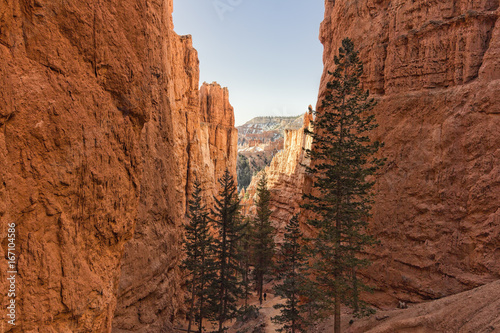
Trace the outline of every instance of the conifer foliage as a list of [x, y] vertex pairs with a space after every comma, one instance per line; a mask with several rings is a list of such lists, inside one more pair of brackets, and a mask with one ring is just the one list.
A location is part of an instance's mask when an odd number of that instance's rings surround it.
[[240, 204], [234, 179], [227, 169], [224, 174], [219, 180], [220, 187], [219, 196], [215, 198], [215, 205], [211, 212], [214, 227], [216, 231], [216, 236], [212, 246], [215, 257], [215, 267], [216, 275], [213, 280], [211, 285], [212, 295], [212, 306], [214, 318], [218, 323], [218, 332], [220, 333], [225, 331], [224, 323], [228, 320], [235, 318], [238, 314], [237, 301], [244, 297], [242, 278], [244, 274], [240, 265], [242, 256], [240, 243], [245, 225], [241, 222], [240, 209]]
[[320, 291], [318, 302], [322, 309], [335, 310], [335, 320], [334, 333], [340, 332], [340, 303], [350, 305], [357, 311], [362, 305], [359, 300], [359, 293], [362, 285], [356, 278], [357, 269], [368, 264], [366, 260], [360, 259], [359, 254], [364, 247], [374, 243], [374, 239], [366, 233], [367, 220], [370, 215], [372, 196], [371, 192], [374, 182], [369, 179], [384, 162], [374, 156], [380, 146], [379, 142], [370, 140], [368, 133], [376, 127], [374, 116], [368, 114], [376, 104], [367, 91], [361, 90], [360, 79], [363, 72], [363, 67], [352, 41], [346, 38], [339, 49], [339, 55], [334, 58], [336, 68], [334, 72], [329, 72], [333, 79], [327, 84], [327, 92], [322, 102], [321, 108], [315, 112], [314, 133], [309, 133], [313, 139], [312, 149], [306, 151], [312, 162], [306, 171], [313, 176], [313, 188], [310, 194], [305, 195], [305, 203], [303, 207], [312, 212], [313, 218], [307, 222], [319, 232], [312, 242], [311, 250], [314, 258], [311, 269], [313, 280]]
[[248, 217], [244, 219], [244, 228], [242, 231], [241, 239], [239, 243], [239, 251], [241, 252], [240, 261], [240, 267], [243, 273], [242, 278], [242, 284], [244, 296], [243, 314], [248, 311], [248, 301], [250, 294], [250, 270], [251, 260], [250, 256], [251, 238], [251, 225], [250, 220]]
[[260, 179], [257, 187], [256, 212], [256, 216], [253, 224], [252, 233], [252, 253], [254, 268], [254, 276], [256, 289], [260, 304], [262, 304], [263, 296], [263, 287], [265, 277], [272, 273], [273, 257], [275, 249], [274, 236], [274, 229], [270, 222], [271, 211], [269, 206], [271, 195], [267, 187], [267, 177], [265, 173], [263, 173]]
[[194, 190], [191, 199], [188, 204], [188, 216], [190, 220], [185, 227], [185, 234], [184, 249], [187, 255], [183, 261], [182, 266], [189, 274], [187, 284], [190, 295], [188, 298], [188, 332], [191, 332], [192, 322], [198, 322], [198, 332], [201, 332], [203, 325], [203, 318], [207, 316], [207, 301], [209, 297], [208, 284], [213, 278], [213, 261], [211, 247], [213, 239], [210, 233], [209, 226], [208, 210], [203, 203], [201, 184], [196, 180], [194, 183]]
[[298, 215], [295, 215], [290, 221], [285, 229], [284, 242], [278, 253], [276, 272], [281, 282], [273, 287], [276, 295], [284, 299], [284, 304], [278, 304], [273, 307], [280, 310], [280, 315], [273, 317], [272, 321], [282, 325], [278, 331], [296, 333], [305, 331], [304, 319], [301, 312], [300, 299], [303, 289], [304, 281], [302, 277], [302, 273], [307, 264], [306, 259], [301, 247], [302, 234], [299, 228]]

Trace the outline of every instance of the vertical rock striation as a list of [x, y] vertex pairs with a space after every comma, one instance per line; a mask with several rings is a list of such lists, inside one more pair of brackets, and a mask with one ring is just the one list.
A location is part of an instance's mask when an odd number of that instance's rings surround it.
[[113, 324], [113, 332], [158, 332], [172, 329], [171, 325], [178, 311], [184, 308], [181, 289], [184, 279], [179, 268], [182, 257], [181, 240], [185, 218], [187, 199], [195, 179], [201, 180], [208, 202], [217, 190], [217, 180], [227, 167], [235, 177], [236, 171], [237, 131], [234, 127], [234, 113], [228, 99], [228, 90], [215, 83], [203, 85], [198, 91], [198, 61], [190, 39], [173, 34], [173, 49], [181, 50], [172, 61], [176, 64], [174, 82], [191, 82], [182, 90], [177, 87], [178, 94], [171, 103], [172, 113], [161, 109], [153, 113], [152, 120], [145, 125], [142, 143], [143, 159], [143, 173], [137, 223], [134, 238], [126, 244], [122, 265], [117, 307]]
[[[15, 332], [101, 332], [110, 330], [121, 256], [125, 242], [132, 236], [136, 216], [140, 182], [140, 132], [150, 113], [152, 102], [150, 97], [155, 78], [150, 71], [153, 61], [148, 52], [154, 47], [144, 35], [151, 27], [146, 23], [154, 16], [150, 8], [140, 4], [126, 9], [114, 2], [9, 1], [0, 3], [0, 218], [2, 229], [2, 258], [7, 245], [6, 232], [8, 223], [16, 223], [17, 280], [16, 301], [16, 326], [4, 325], [3, 329]], [[6, 318], [6, 260], [0, 260], [2, 318]], [[137, 22], [133, 27], [127, 22]]]
[[[87, 332], [133, 331], [152, 332], [170, 329], [171, 319], [181, 307], [179, 260], [181, 227], [185, 217], [186, 199], [195, 175], [213, 192], [216, 177], [227, 165], [235, 174], [237, 136], [231, 107], [227, 101], [227, 91], [213, 84], [204, 96], [208, 101], [202, 111], [200, 100], [198, 59], [189, 36], [178, 36], [173, 32], [172, 0], [132, 1], [19, 1], [5, 0], [0, 5], [0, 220], [3, 232], [1, 254], [5, 256], [7, 223], [17, 224], [16, 242], [18, 259], [17, 321], [15, 327], [2, 327], [13, 332]], [[0, 302], [5, 310], [7, 304], [6, 263], [4, 259], [0, 264]]]
[[390, 1], [386, 0], [352, 1], [325, 1], [326, 11], [319, 36], [324, 46], [324, 71], [318, 100], [324, 95], [328, 79], [326, 70], [333, 70], [333, 59], [344, 36], [352, 38], [359, 49], [365, 70], [363, 84], [380, 101], [374, 111], [380, 125], [373, 137], [386, 142], [381, 154], [389, 160], [378, 179], [376, 202], [370, 229], [382, 243], [368, 254], [375, 263], [364, 273], [378, 288], [372, 300], [381, 305], [394, 304], [395, 300], [417, 301], [453, 294], [500, 278], [500, 135], [500, 39], [499, 2], [487, 0], [473, 1], [450, 0], [444, 1]]

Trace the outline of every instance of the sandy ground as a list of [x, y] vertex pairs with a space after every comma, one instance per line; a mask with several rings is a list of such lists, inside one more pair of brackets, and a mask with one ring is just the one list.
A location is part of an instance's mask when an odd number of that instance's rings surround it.
[[282, 300], [282, 299], [271, 294], [268, 294], [267, 300], [263, 302], [262, 307], [260, 311], [260, 313], [264, 316], [266, 325], [265, 328], [265, 332], [267, 333], [276, 332], [276, 331], [280, 326], [276, 324], [272, 323], [271, 318], [279, 314], [279, 310], [273, 308], [274, 305], [279, 304]]
[[275, 324], [271, 321], [271, 318], [279, 314], [279, 310], [274, 309], [273, 306], [281, 302], [281, 298], [275, 296], [271, 292], [271, 287], [266, 288], [267, 296], [265, 301], [260, 305], [256, 295], [252, 295], [249, 299], [249, 305], [253, 305], [259, 308], [260, 307], [259, 313], [259, 317], [244, 324], [238, 323], [234, 323], [232, 327], [228, 331], [228, 333], [233, 333], [242, 332], [252, 333], [255, 331], [259, 333], [274, 333], [279, 327], [279, 325]]

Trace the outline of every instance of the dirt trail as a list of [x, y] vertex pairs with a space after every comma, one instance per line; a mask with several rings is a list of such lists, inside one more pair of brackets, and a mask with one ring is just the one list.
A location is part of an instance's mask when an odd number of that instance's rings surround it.
[[253, 306], [259, 308], [259, 314], [258, 318], [249, 321], [244, 323], [245, 324], [235, 322], [232, 327], [228, 331], [228, 333], [244, 332], [249, 333], [255, 332], [264, 333], [275, 333], [280, 326], [272, 322], [271, 318], [279, 314], [280, 311], [272, 307], [282, 301], [281, 297], [276, 297], [268, 292], [266, 299], [261, 306], [256, 296], [252, 295], [249, 299], [248, 305]]
[[271, 295], [268, 294], [267, 300], [263, 302], [260, 312], [265, 318], [265, 332], [268, 333], [274, 333], [280, 326], [276, 324], [274, 324], [271, 320], [271, 318], [279, 314], [281, 312], [278, 310], [273, 308], [273, 306], [283, 301], [282, 300], [282, 299], [271, 294]]

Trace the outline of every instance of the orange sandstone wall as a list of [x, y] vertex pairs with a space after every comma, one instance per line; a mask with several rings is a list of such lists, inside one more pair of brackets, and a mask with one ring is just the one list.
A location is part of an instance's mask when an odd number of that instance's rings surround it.
[[[141, 160], [140, 141], [141, 131], [153, 108], [152, 90], [161, 86], [151, 71], [156, 62], [151, 53], [154, 45], [146, 34], [163, 26], [160, 22], [148, 24], [159, 13], [144, 4], [127, 8], [115, 1], [99, 2], [8, 1], [0, 3], [0, 222], [2, 229], [2, 259], [6, 248], [6, 225], [14, 221], [17, 225], [18, 276], [16, 297], [17, 305], [17, 321], [15, 327], [4, 325], [3, 329], [15, 332], [61, 332], [65, 331], [100, 332], [110, 331], [121, 257], [125, 243], [132, 236], [137, 212], [140, 181]], [[0, 289], [1, 317], [5, 319], [6, 297], [6, 260], [0, 260]], [[138, 22], [133, 27], [128, 22]]]
[[[207, 170], [204, 172], [213, 175], [215, 181], [212, 185], [222, 176], [226, 168], [230, 171], [236, 181], [237, 144], [238, 136], [238, 132], [235, 127], [234, 111], [229, 102], [229, 94], [227, 88], [223, 88], [215, 82], [210, 84], [204, 83], [200, 89], [201, 127], [208, 137], [208, 140], [202, 140], [209, 143], [210, 158], [204, 157], [206, 164], [213, 163], [213, 171]], [[216, 194], [216, 187], [210, 187], [210, 181], [207, 181], [206, 188], [214, 190], [213, 194]]]
[[[233, 109], [228, 100], [228, 90], [215, 83], [202, 85], [201, 90], [197, 88], [197, 78], [183, 77], [187, 73], [198, 75], [198, 63], [195, 52], [189, 44], [176, 45], [176, 49], [184, 50], [174, 62], [188, 66], [176, 68], [177, 81], [193, 83], [185, 86], [186, 91], [179, 90], [173, 106], [173, 113], [167, 115], [163, 109], [157, 115], [156, 119], [173, 118], [163, 122], [150, 122], [145, 126], [142, 144], [145, 153], [139, 212], [134, 238], [126, 245], [122, 264], [117, 306], [113, 323], [113, 332], [160, 332], [166, 329], [171, 331], [174, 318], [184, 306], [182, 287], [184, 279], [179, 267], [182, 256], [181, 240], [186, 209], [186, 199], [191, 190], [195, 178], [200, 179], [208, 200], [217, 192], [217, 180], [227, 168], [236, 175], [237, 131], [234, 127]], [[188, 64], [181, 60], [187, 58], [186, 53], [193, 56]], [[175, 43], [180, 39], [175, 35]], [[180, 37], [181, 43], [186, 39]], [[184, 96], [190, 96], [187, 100]]]
[[[170, 321], [181, 307], [182, 295], [179, 288], [182, 280], [179, 270], [181, 225], [184, 221], [187, 195], [195, 175], [214, 192], [214, 178], [227, 166], [233, 170], [236, 163], [236, 135], [231, 107], [227, 101], [227, 91], [213, 84], [205, 96], [225, 106], [221, 112], [217, 103], [201, 108], [197, 56], [190, 39], [173, 33], [172, 0], [83, 1], [6, 1], [0, 3], [0, 222], [2, 229], [1, 255], [5, 257], [7, 224], [13, 222], [17, 224], [17, 326], [1, 328], [13, 332], [64, 332], [157, 331], [170, 329]], [[0, 260], [0, 302], [5, 310], [7, 303], [7, 260]], [[216, 120], [205, 115], [221, 114]], [[224, 158], [235, 159], [226, 164]]]
[[353, 38], [365, 67], [364, 85], [380, 101], [374, 111], [380, 126], [374, 136], [386, 143], [381, 153], [389, 160], [378, 180], [376, 202], [370, 229], [382, 243], [368, 254], [375, 263], [364, 273], [378, 289], [371, 299], [380, 305], [393, 305], [396, 299], [415, 301], [453, 294], [500, 278], [500, 116], [500, 37], [499, 4], [498, 0], [396, 1], [380, 0], [358, 1], [325, 1], [325, 18], [321, 26], [320, 38], [324, 46], [324, 71], [319, 96], [321, 101], [328, 80], [326, 71], [334, 68], [333, 57], [344, 37]]

